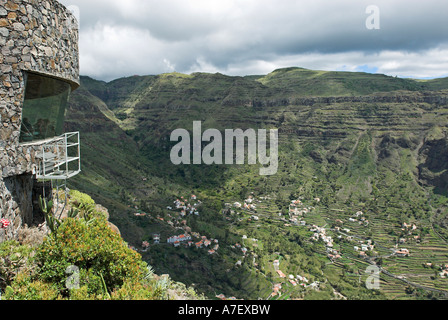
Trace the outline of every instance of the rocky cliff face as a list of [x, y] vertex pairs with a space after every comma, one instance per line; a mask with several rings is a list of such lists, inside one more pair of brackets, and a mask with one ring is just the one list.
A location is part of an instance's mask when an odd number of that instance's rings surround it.
[[425, 141], [419, 153], [422, 162], [418, 167], [419, 179], [424, 183], [436, 187], [436, 191], [443, 193], [448, 190], [448, 139], [447, 132], [444, 131], [445, 137], [441, 139]]
[[203, 129], [214, 128], [219, 130], [242, 128], [278, 128], [281, 147], [295, 140], [298, 144], [316, 143], [322, 150], [313, 150], [308, 154], [317, 164], [349, 164], [364, 135], [369, 135], [369, 148], [373, 161], [397, 172], [401, 165], [398, 154], [406, 149], [416, 166], [413, 172], [421, 183], [433, 185], [443, 189], [446, 185], [444, 158], [447, 152], [445, 147], [448, 119], [448, 90], [444, 89], [444, 79], [422, 82], [375, 75], [343, 73], [324, 73], [320, 76], [295, 68], [278, 70], [267, 76], [241, 77], [231, 77], [219, 74], [202, 74], [182, 75], [177, 73], [154, 76], [125, 78], [106, 83], [82, 77], [83, 88], [72, 98], [72, 123], [81, 123], [86, 132], [113, 132], [118, 140], [127, 141], [130, 137], [137, 153], [154, 154], [153, 149], [163, 152], [169, 150], [169, 136], [172, 130], [179, 128], [191, 129], [193, 121], [203, 121]]

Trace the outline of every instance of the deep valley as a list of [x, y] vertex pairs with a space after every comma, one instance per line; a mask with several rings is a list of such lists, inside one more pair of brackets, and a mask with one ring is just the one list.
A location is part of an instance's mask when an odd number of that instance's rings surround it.
[[[267, 75], [240, 77], [201, 73], [187, 75], [176, 73], [118, 79], [108, 83], [81, 76], [81, 87], [72, 93], [65, 125], [66, 132], [81, 131], [82, 174], [70, 181], [70, 187], [84, 192], [109, 209], [111, 221], [118, 226], [124, 239], [137, 250], [158, 274], [167, 274], [212, 298], [223, 296], [249, 299], [447, 299], [448, 290], [448, 79], [420, 81], [363, 73], [313, 71], [300, 68], [278, 69]], [[271, 176], [259, 175], [260, 165], [174, 165], [170, 160], [170, 152], [175, 143], [170, 141], [170, 133], [179, 127], [192, 131], [193, 121], [201, 121], [203, 129], [277, 129], [279, 134], [278, 172]], [[380, 272], [378, 289], [368, 289], [365, 284], [371, 280], [368, 266], [376, 266]], [[175, 245], [167, 243], [168, 238], [186, 234], [192, 237], [191, 244], [183, 240]], [[187, 212], [188, 205], [197, 209], [197, 214]], [[160, 236], [160, 243], [154, 240], [154, 235]]]

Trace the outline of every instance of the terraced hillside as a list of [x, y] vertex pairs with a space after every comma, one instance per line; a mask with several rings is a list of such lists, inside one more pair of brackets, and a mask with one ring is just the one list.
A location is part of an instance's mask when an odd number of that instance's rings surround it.
[[[277, 282], [284, 281], [283, 298], [332, 298], [367, 299], [380, 297], [405, 299], [442, 297], [448, 286], [448, 280], [440, 277], [438, 268], [448, 263], [447, 240], [448, 134], [448, 82], [444, 79], [421, 81], [360, 73], [328, 72], [290, 68], [277, 70], [266, 76], [231, 77], [220, 74], [169, 74], [118, 79], [109, 83], [83, 77], [81, 89], [73, 93], [66, 127], [81, 130], [84, 174], [74, 180], [73, 185], [92, 196], [110, 209], [112, 222], [119, 226], [127, 240], [138, 248], [144, 240], [151, 242], [154, 233], [162, 234], [162, 242], [174, 233], [183, 232], [186, 225], [198, 233], [220, 239], [219, 255], [210, 255], [184, 248], [152, 245], [145, 255], [159, 273], [170, 273], [175, 280], [192, 283], [211, 296], [218, 293], [246, 298], [266, 298]], [[173, 165], [170, 160], [170, 134], [174, 129], [183, 128], [192, 131], [193, 121], [202, 121], [202, 129], [279, 129], [279, 168], [276, 175], [260, 177], [257, 165], [214, 166], [198, 165]], [[310, 216], [300, 217], [308, 224], [332, 229], [336, 220], [342, 220], [353, 236], [372, 240], [379, 245], [365, 258], [352, 248], [357, 245], [343, 239], [336, 245], [342, 256], [340, 262], [329, 259], [324, 245], [310, 240], [312, 233], [289, 213], [290, 201], [304, 198], [316, 208]], [[167, 209], [175, 198], [195, 193], [204, 202], [201, 216], [171, 220], [172, 214]], [[287, 272], [307, 274], [308, 278], [327, 284], [319, 290], [300, 290], [278, 276], [272, 265], [274, 257], [283, 257]], [[223, 215], [224, 203], [244, 202], [249, 195], [262, 199], [256, 211], [258, 222], [248, 221], [254, 213], [233, 210], [233, 214]], [[384, 267], [380, 292], [367, 290], [364, 284], [366, 267], [373, 263]], [[239, 254], [231, 247], [244, 236], [258, 239], [258, 246], [248, 245], [249, 253], [242, 261], [241, 269], [235, 269]], [[362, 211], [369, 222], [367, 226], [349, 221], [357, 211]], [[409, 258], [390, 255], [402, 245], [411, 252]], [[403, 223], [416, 223], [418, 230], [410, 235], [404, 234]], [[147, 213], [146, 218], [136, 217], [135, 210]], [[334, 239], [342, 234], [329, 229]]]

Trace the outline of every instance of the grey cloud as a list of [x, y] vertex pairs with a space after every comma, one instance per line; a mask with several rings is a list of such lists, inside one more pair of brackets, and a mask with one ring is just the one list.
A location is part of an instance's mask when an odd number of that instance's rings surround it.
[[[166, 72], [174, 68], [180, 72], [187, 72], [202, 67], [223, 72], [238, 72], [235, 66], [241, 66], [241, 70], [250, 71], [247, 66], [253, 66], [253, 73], [268, 67], [282, 66], [285, 62], [306, 61], [310, 53], [318, 57], [344, 57], [337, 54], [343, 54], [354, 59], [353, 52], [357, 52], [361, 65], [366, 64], [373, 55], [389, 51], [419, 53], [419, 64], [426, 64], [424, 51], [438, 48], [448, 43], [448, 25], [446, 21], [448, 2], [432, 0], [420, 1], [350, 0], [329, 1], [323, 0], [307, 1], [289, 0], [117, 0], [61, 0], [65, 5], [76, 5], [80, 8], [81, 20], [81, 70], [104, 79], [139, 73], [150, 74]], [[381, 30], [368, 30], [365, 26], [366, 14], [365, 9], [373, 3], [380, 8]], [[407, 73], [415, 62], [409, 61], [409, 65], [397, 67], [397, 72]], [[315, 59], [320, 61], [320, 66], [328, 65], [324, 59]], [[372, 64], [379, 64], [385, 61], [372, 59]], [[345, 64], [356, 65], [345, 60]], [[310, 67], [310, 63], [301, 66]]]

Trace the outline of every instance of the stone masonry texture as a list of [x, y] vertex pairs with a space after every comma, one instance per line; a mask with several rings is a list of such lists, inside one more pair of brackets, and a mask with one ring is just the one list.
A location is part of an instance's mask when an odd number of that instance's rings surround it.
[[33, 72], [67, 81], [75, 90], [79, 84], [78, 23], [72, 14], [61, 4], [55, 0], [0, 0], [0, 218], [6, 218], [12, 223], [7, 230], [0, 230], [0, 242], [6, 238], [14, 237], [17, 231], [26, 221], [30, 220], [30, 193], [33, 189], [31, 180], [35, 163], [35, 152], [34, 147], [19, 144], [21, 117], [25, 88], [24, 75], [25, 71]]

